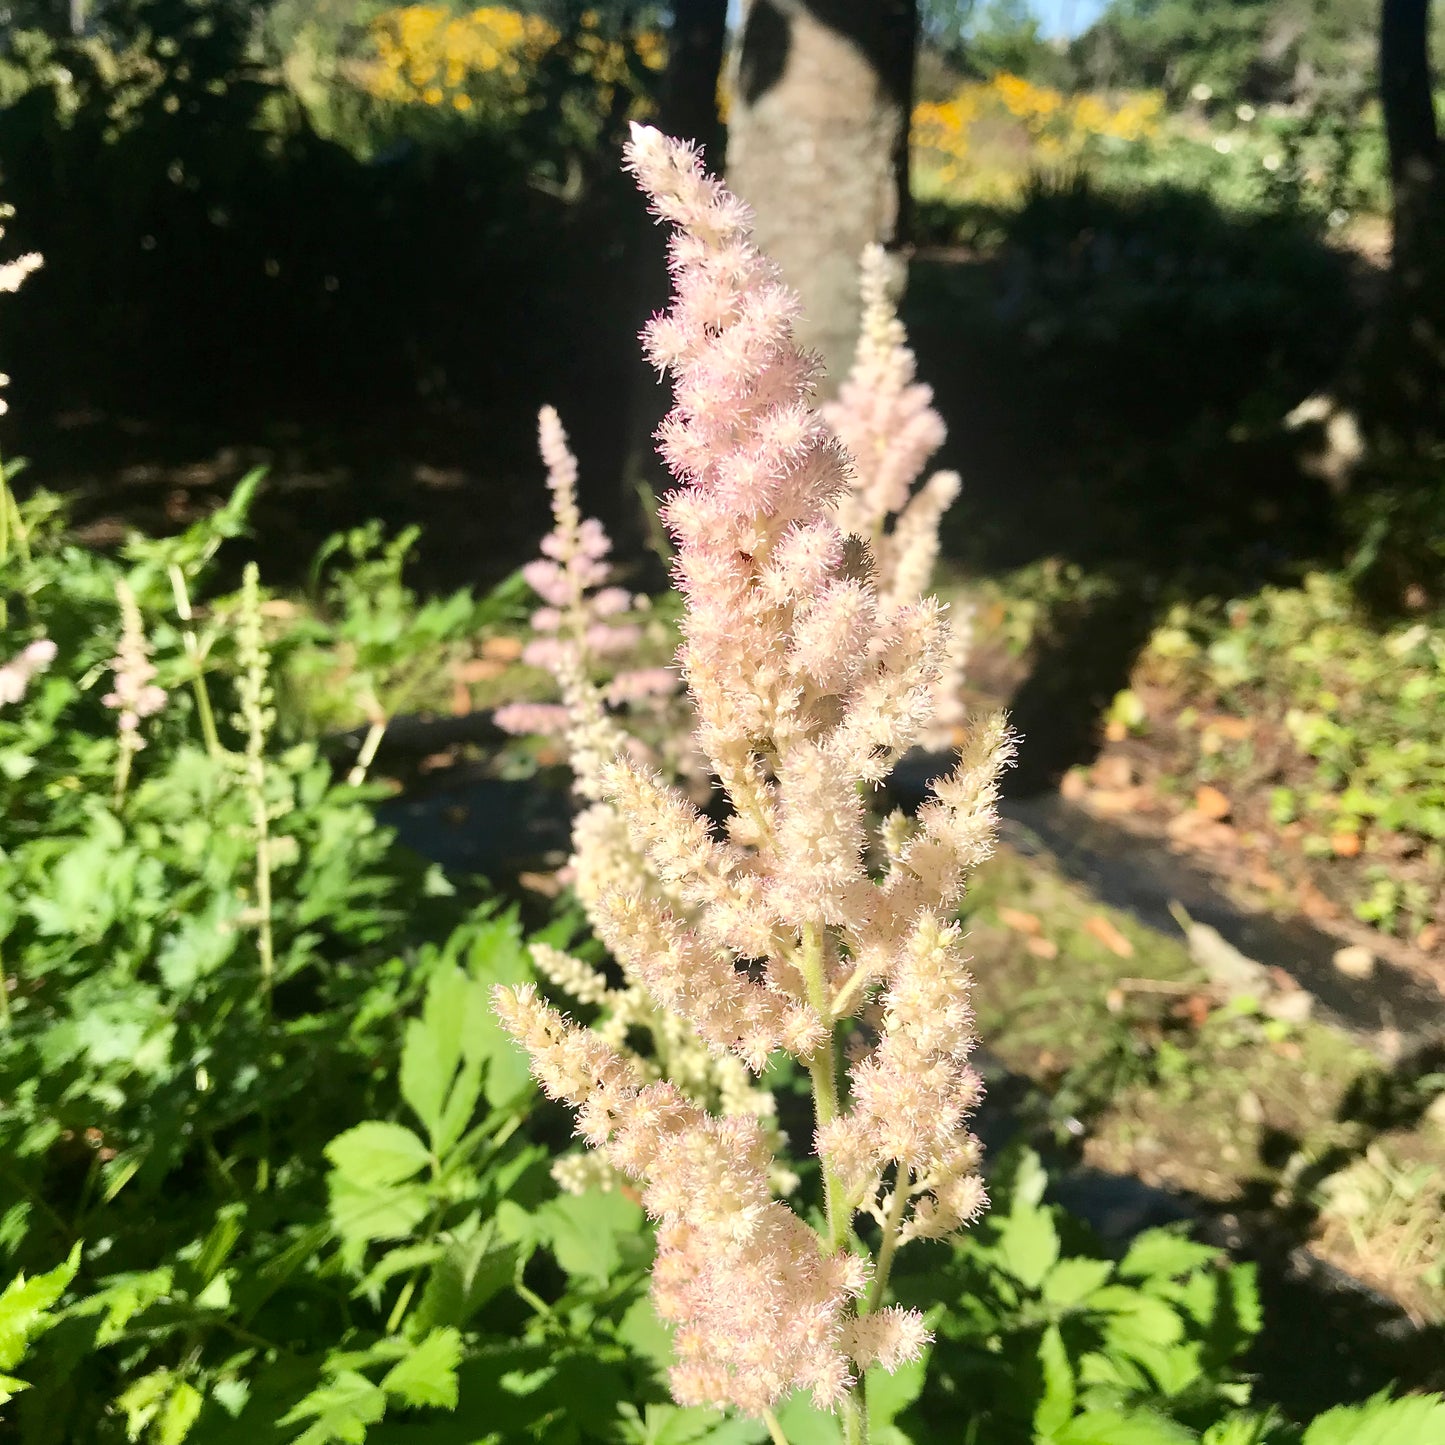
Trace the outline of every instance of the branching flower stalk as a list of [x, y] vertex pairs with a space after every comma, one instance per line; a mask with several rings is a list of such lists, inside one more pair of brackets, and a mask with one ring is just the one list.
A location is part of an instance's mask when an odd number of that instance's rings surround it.
[[841, 530], [835, 510], [847, 486], [847, 454], [808, 404], [816, 371], [792, 339], [798, 301], [751, 241], [748, 210], [704, 171], [693, 149], [638, 126], [626, 161], [671, 235], [674, 302], [644, 333], [649, 358], [674, 381], [674, 407], [658, 432], [661, 454], [678, 483], [663, 507], [685, 604], [679, 662], [697, 714], [697, 742], [732, 806], [725, 829], [715, 829], [685, 796], [621, 751], [600, 770], [601, 791], [659, 888], [621, 880], [603, 886], [591, 909], [603, 942], [661, 1009], [685, 1017], [708, 1046], [759, 1073], [778, 1050], [799, 1059], [811, 1076], [827, 1225], [818, 1233], [768, 1187], [773, 1151], [758, 1119], [713, 1115], [590, 1030], [574, 1025], [528, 986], [496, 991], [497, 1013], [527, 1050], [544, 1091], [578, 1109], [578, 1133], [614, 1167], [638, 1180], [659, 1237], [651, 1289], [657, 1314], [675, 1327], [672, 1391], [680, 1403], [734, 1408], [776, 1426], [773, 1409], [797, 1388], [840, 1415], [849, 1445], [868, 1438], [860, 1375], [916, 1358], [929, 1337], [920, 1313], [883, 1303], [895, 1252], [913, 1238], [948, 1236], [984, 1209], [978, 1145], [966, 1125], [980, 1095], [966, 961], [955, 915], [967, 874], [992, 848], [999, 774], [1013, 751], [1002, 717], [975, 724], [958, 763], [912, 820], [895, 815], [872, 838], [864, 798], [929, 724], [949, 651], [947, 619], [932, 598], [885, 604], [869, 547]]
[[256, 858], [254, 913], [263, 992], [269, 1002], [273, 984], [274, 962], [270, 814], [266, 791], [266, 744], [276, 717], [269, 677], [269, 657], [265, 644], [257, 564], [250, 562], [244, 570], [236, 627], [239, 711], [233, 720], [246, 739], [241, 762], [241, 779], [250, 807]]
[[115, 805], [118, 809], [125, 798], [134, 758], [146, 745], [139, 726], [143, 720], [159, 712], [167, 700], [167, 692], [155, 683], [156, 669], [150, 659], [150, 648], [145, 635], [143, 618], [133, 591], [123, 578], [116, 582], [116, 592], [121, 614], [122, 630], [116, 656], [110, 662], [114, 687], [101, 701], [117, 712], [118, 748], [114, 794]]
[[[496, 721], [507, 731], [563, 736], [573, 765], [575, 790], [588, 804], [574, 820], [570, 872], [580, 900], [588, 911], [601, 894], [622, 887], [652, 892], [680, 911], [687, 905], [666, 893], [606, 796], [605, 768], [622, 751], [644, 759], [644, 746], [623, 729], [612, 708], [675, 693], [680, 680], [675, 669], [633, 668], [617, 673], [604, 689], [593, 678], [607, 661], [630, 656], [640, 640], [640, 630], [628, 619], [645, 601], [614, 585], [608, 557], [612, 545], [599, 521], [581, 516], [576, 489], [578, 467], [556, 410], [544, 406], [539, 417], [539, 449], [546, 468], [554, 525], [541, 544], [542, 556], [526, 566], [524, 576], [545, 605], [532, 616], [534, 635], [524, 650], [523, 661], [554, 673], [562, 699], [559, 703], [518, 703], [497, 710]], [[687, 1019], [660, 1007], [626, 967], [620, 988], [583, 961], [540, 943], [531, 949], [536, 971], [579, 1005], [596, 1011], [592, 1029], [647, 1077], [671, 1079], [691, 1102], [729, 1114], [763, 1119], [771, 1146], [786, 1142], [776, 1125], [776, 1103], [770, 1091], [756, 1087], [740, 1059], [711, 1052]], [[553, 1166], [553, 1177], [568, 1192], [614, 1188], [622, 1177], [598, 1154], [586, 1151], [561, 1157]], [[774, 1189], [785, 1195], [797, 1186], [797, 1175], [779, 1161], [769, 1174]], [[632, 1049], [627, 1041], [639, 1033], [647, 1035], [646, 1049]]]

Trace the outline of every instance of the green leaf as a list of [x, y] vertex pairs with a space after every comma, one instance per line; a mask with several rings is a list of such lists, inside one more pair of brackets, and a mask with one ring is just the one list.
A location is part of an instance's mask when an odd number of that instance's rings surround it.
[[188, 1436], [204, 1404], [204, 1396], [186, 1381], [179, 1381], [164, 1404], [156, 1423], [154, 1433], [156, 1445], [182, 1445]]
[[1076, 1396], [1074, 1372], [1061, 1333], [1056, 1325], [1049, 1325], [1040, 1338], [1038, 1357], [1043, 1383], [1043, 1393], [1034, 1413], [1034, 1429], [1039, 1435], [1050, 1437], [1067, 1423], [1074, 1414]]
[[1044, 1299], [1055, 1307], [1066, 1308], [1084, 1302], [1109, 1279], [1114, 1269], [1110, 1261], [1076, 1257], [1060, 1259], [1044, 1280], [1041, 1293]]
[[1381, 1393], [1360, 1407], [1338, 1407], [1318, 1417], [1305, 1433], [1303, 1445], [1437, 1445], [1445, 1440], [1445, 1398], [1437, 1394], [1414, 1396], [1391, 1400]]
[[1090, 1308], [1110, 1316], [1106, 1326], [1107, 1337], [1117, 1347], [1127, 1349], [1136, 1341], [1147, 1346], [1167, 1346], [1178, 1342], [1184, 1336], [1184, 1325], [1178, 1312], [1163, 1300], [1131, 1287], [1120, 1285], [1109, 1285], [1095, 1292], [1090, 1301]]
[[278, 1422], [283, 1427], [295, 1425], [309, 1419], [314, 1422], [294, 1441], [292, 1445], [363, 1445], [368, 1426], [382, 1420], [386, 1407], [386, 1395], [384, 1390], [356, 1371], [344, 1370], [334, 1375], [306, 1396]]
[[457, 1368], [462, 1354], [461, 1335], [456, 1329], [448, 1327], [432, 1330], [412, 1352], [394, 1366], [381, 1380], [381, 1386], [389, 1394], [396, 1396], [409, 1406], [455, 1409], [458, 1398]]
[[917, 1359], [905, 1362], [892, 1372], [876, 1368], [869, 1370], [865, 1378], [865, 1396], [870, 1424], [877, 1439], [878, 1432], [889, 1426], [913, 1404], [922, 1393], [926, 1377], [930, 1351], [924, 1350]]
[[1191, 1432], [1162, 1417], [1147, 1412], [1127, 1413], [1111, 1410], [1100, 1410], [1085, 1413], [1068, 1422], [1051, 1437], [1050, 1445], [1194, 1445], [1195, 1438]]
[[369, 1121], [356, 1126], [333, 1139], [323, 1151], [346, 1182], [362, 1186], [388, 1186], [410, 1179], [429, 1164], [432, 1155], [417, 1134], [398, 1124], [380, 1121]]
[[502, 1027], [490, 1005], [490, 990], [495, 984], [517, 984], [534, 980], [534, 974], [514, 919], [507, 915], [490, 920], [482, 927], [468, 949], [467, 965], [473, 979], [483, 986], [468, 994], [468, 1010], [463, 1036], [467, 1058], [485, 1066], [484, 1095], [492, 1107], [501, 1107], [520, 1099], [532, 1086], [528, 1056]]
[[1021, 1208], [1016, 1200], [1013, 1212], [1003, 1220], [996, 1245], [1000, 1264], [1010, 1275], [1028, 1288], [1037, 1289], [1058, 1261], [1060, 1250], [1060, 1241], [1052, 1218], [1044, 1208], [1035, 1206]]
[[1172, 1230], [1159, 1228], [1147, 1231], [1136, 1238], [1118, 1268], [1119, 1276], [1130, 1279], [1175, 1278], [1212, 1263], [1219, 1258], [1219, 1250], [1190, 1241]]
[[566, 1273], [606, 1283], [623, 1264], [625, 1248], [642, 1238], [643, 1209], [619, 1193], [593, 1190], [581, 1195], [565, 1195], [548, 1202], [534, 1216], [541, 1235]]
[[470, 1238], [454, 1240], [432, 1267], [411, 1321], [419, 1330], [444, 1325], [462, 1327], [491, 1299], [509, 1286], [513, 1280], [519, 1251], [514, 1245], [501, 1242], [496, 1231], [489, 1225]]
[[467, 1012], [467, 994], [473, 985], [461, 969], [452, 964], [436, 970], [429, 982], [421, 1019], [411, 1020], [406, 1027], [400, 1072], [401, 1094], [432, 1137], [436, 1134], [450, 1084], [462, 1056], [462, 1041]]
[[426, 1216], [430, 1207], [430, 1194], [419, 1184], [377, 1188], [357, 1184], [334, 1173], [328, 1180], [330, 1215], [336, 1231], [348, 1242], [405, 1238], [412, 1233]]
[[27, 1280], [23, 1274], [12, 1280], [0, 1294], [0, 1369], [8, 1370], [19, 1364], [30, 1341], [54, 1323], [48, 1317], [49, 1312], [59, 1300], [75, 1275], [81, 1259], [81, 1245], [76, 1244], [66, 1261], [47, 1272]]

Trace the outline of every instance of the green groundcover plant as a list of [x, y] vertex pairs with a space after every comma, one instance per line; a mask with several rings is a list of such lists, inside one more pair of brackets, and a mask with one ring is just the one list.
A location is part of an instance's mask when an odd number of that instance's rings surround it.
[[[0, 1438], [30, 1445], [138, 1441], [159, 1445], [558, 1442], [839, 1442], [849, 1424], [795, 1393], [764, 1420], [670, 1400], [675, 1338], [648, 1296], [657, 1237], [630, 1185], [560, 1195], [549, 1168], [571, 1121], [535, 1091], [523, 1057], [492, 1012], [496, 989], [537, 986], [527, 943], [579, 949], [610, 968], [568, 904], [527, 940], [519, 916], [480, 886], [451, 882], [399, 847], [374, 818], [364, 765], [340, 780], [315, 739], [282, 727], [275, 691], [295, 650], [348, 647], [372, 682], [390, 673], [382, 632], [402, 655], [420, 639], [446, 642], [475, 613], [398, 609], [395, 629], [356, 576], [331, 586], [332, 618], [298, 625], [269, 604], [253, 563], [229, 592], [215, 563], [223, 543], [241, 533], [254, 479], [215, 515], [168, 540], [132, 537], [115, 557], [92, 554], [68, 539], [62, 507], [41, 495], [20, 507], [0, 480], [0, 1365]], [[854, 1413], [874, 1442], [996, 1442], [1000, 1445], [1333, 1445], [1427, 1445], [1445, 1430], [1445, 1403], [1429, 1397], [1372, 1403], [1300, 1426], [1253, 1408], [1236, 1360], [1262, 1325], [1252, 1272], [1172, 1231], [1150, 1231], [1117, 1256], [1047, 1201], [1044, 1170], [1023, 1152], [992, 1161], [992, 1209], [973, 1230], [902, 1251], [889, 1279], [899, 1304], [922, 1323], [912, 1355], [862, 1383]], [[798, 1227], [830, 1235], [840, 1182], [798, 1148]], [[764, 1078], [785, 1100], [801, 1101], [803, 1070], [774, 1058]], [[349, 549], [365, 577], [374, 543]]]

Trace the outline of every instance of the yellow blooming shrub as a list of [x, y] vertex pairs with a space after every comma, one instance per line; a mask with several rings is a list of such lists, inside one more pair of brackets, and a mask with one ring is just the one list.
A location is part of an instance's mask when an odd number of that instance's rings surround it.
[[963, 84], [948, 100], [922, 102], [914, 110], [912, 144], [920, 173], [949, 190], [962, 184], [973, 196], [999, 200], [1014, 192], [1032, 163], [1077, 161], [1102, 139], [1136, 143], [1157, 135], [1163, 108], [1162, 96], [1156, 92], [1142, 92], [1113, 97], [1092, 93], [1072, 95], [1002, 72], [988, 81]]
[[[507, 110], [522, 100], [541, 62], [564, 38], [547, 20], [502, 6], [484, 6], [461, 15], [440, 4], [412, 4], [383, 12], [369, 26], [374, 59], [361, 75], [364, 88], [377, 99], [397, 104], [448, 107], [463, 113], [481, 106]], [[647, 69], [660, 71], [665, 59], [664, 39], [656, 32], [642, 32], [633, 37], [631, 47], [603, 33], [598, 13], [587, 11], [571, 39], [573, 61], [600, 87], [630, 84], [634, 59]]]

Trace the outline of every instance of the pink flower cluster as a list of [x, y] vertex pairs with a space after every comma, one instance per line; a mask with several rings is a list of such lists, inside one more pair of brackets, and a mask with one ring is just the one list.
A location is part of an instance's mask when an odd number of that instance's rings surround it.
[[[980, 1094], [963, 938], [952, 920], [967, 872], [989, 851], [1000, 775], [1013, 743], [1000, 717], [976, 725], [959, 763], [916, 817], [871, 825], [865, 796], [930, 723], [950, 648], [948, 623], [933, 599], [883, 599], [869, 545], [841, 530], [836, 509], [848, 486], [847, 453], [808, 404], [815, 366], [792, 339], [797, 300], [752, 242], [747, 208], [705, 172], [692, 148], [635, 126], [626, 161], [671, 234], [674, 303], [646, 329], [647, 355], [674, 380], [674, 407], [658, 432], [661, 452], [678, 483], [661, 512], [676, 546], [675, 577], [686, 602], [678, 660], [696, 712], [696, 742], [732, 805], [725, 829], [715, 829], [688, 799], [619, 748], [597, 772], [603, 804], [647, 867], [600, 881], [591, 911], [601, 938], [662, 1009], [686, 1019], [709, 1046], [759, 1070], [776, 1049], [800, 1058], [812, 1075], [828, 1224], [821, 1238], [767, 1190], [767, 1141], [755, 1122], [709, 1117], [667, 1083], [644, 1085], [632, 1061], [525, 990], [498, 990], [498, 1013], [524, 1045], [546, 1090], [579, 1108], [579, 1131], [617, 1167], [645, 1181], [644, 1201], [660, 1223], [654, 1301], [677, 1328], [676, 1397], [761, 1414], [796, 1387], [856, 1418], [857, 1371], [916, 1357], [928, 1334], [917, 1311], [877, 1309], [896, 1247], [910, 1237], [944, 1235], [975, 1216], [986, 1202], [967, 1120]], [[849, 1248], [858, 1214], [880, 1221], [876, 1266]], [[870, 1038], [854, 1022], [866, 1008], [878, 1027]], [[840, 1091], [839, 1047], [854, 1058]], [[869, 865], [881, 850], [888, 862], [881, 879]]]
[[34, 677], [47, 670], [57, 654], [56, 644], [48, 638], [42, 638], [31, 643], [0, 669], [0, 706], [18, 703], [23, 699]]
[[122, 633], [116, 655], [110, 662], [114, 682], [113, 690], [101, 698], [104, 705], [118, 712], [118, 727], [123, 741], [132, 753], [145, 747], [139, 733], [140, 722], [163, 709], [167, 699], [167, 692], [153, 681], [158, 672], [152, 663], [139, 608], [129, 587], [122, 581], [116, 586], [122, 614]]
[[[523, 577], [544, 603], [530, 618], [534, 635], [523, 650], [524, 663], [554, 673], [563, 687], [562, 704], [517, 703], [499, 708], [493, 718], [503, 730], [516, 734], [565, 734], [575, 711], [567, 696], [579, 681], [586, 681], [597, 665], [632, 653], [642, 638], [639, 627], [621, 619], [647, 602], [611, 582], [611, 541], [598, 519], [581, 517], [576, 494], [578, 466], [556, 411], [548, 405], [539, 413], [539, 447], [546, 469], [555, 525], [539, 545], [543, 555], [524, 566]], [[675, 689], [676, 675], [657, 668], [619, 673], [611, 683], [609, 698], [620, 703]]]

